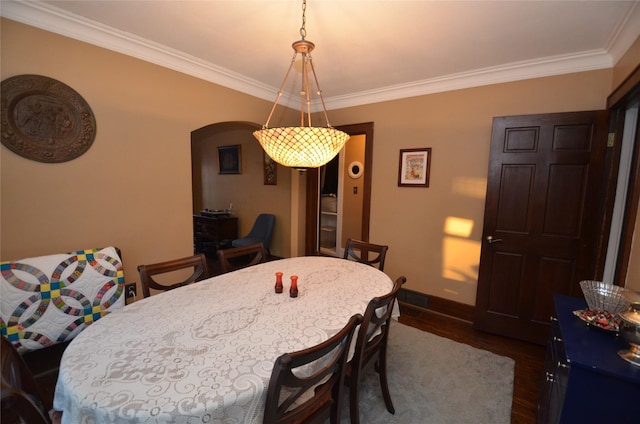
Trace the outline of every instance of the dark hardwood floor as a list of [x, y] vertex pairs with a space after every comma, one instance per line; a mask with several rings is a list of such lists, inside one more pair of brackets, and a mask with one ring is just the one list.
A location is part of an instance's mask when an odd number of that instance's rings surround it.
[[545, 350], [542, 346], [491, 334], [474, 330], [471, 322], [461, 320], [404, 303], [400, 303], [401, 314], [399, 322], [444, 337], [501, 355], [509, 357], [515, 360], [514, 388], [511, 424], [532, 424], [536, 422], [537, 403], [542, 380]]

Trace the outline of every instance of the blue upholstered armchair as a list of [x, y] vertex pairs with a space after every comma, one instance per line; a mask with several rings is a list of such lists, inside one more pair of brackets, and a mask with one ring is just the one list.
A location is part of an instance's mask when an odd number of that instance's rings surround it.
[[275, 216], [272, 214], [263, 214], [258, 215], [250, 232], [245, 237], [238, 239], [232, 241], [232, 247], [241, 247], [260, 242], [262, 243], [269, 257], [271, 256], [270, 250], [270, 246], [275, 220]]

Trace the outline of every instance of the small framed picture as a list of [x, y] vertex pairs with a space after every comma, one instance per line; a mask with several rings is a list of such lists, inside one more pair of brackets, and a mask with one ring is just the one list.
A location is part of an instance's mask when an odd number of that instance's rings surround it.
[[277, 163], [268, 155], [263, 150], [263, 167], [264, 181], [264, 185], [277, 185]]
[[429, 179], [431, 155], [431, 148], [417, 148], [415, 149], [401, 149], [400, 152], [398, 178], [398, 186], [409, 187], [429, 187]]
[[230, 146], [222, 146], [218, 147], [218, 154], [219, 174], [241, 174], [241, 145], [232, 145]]

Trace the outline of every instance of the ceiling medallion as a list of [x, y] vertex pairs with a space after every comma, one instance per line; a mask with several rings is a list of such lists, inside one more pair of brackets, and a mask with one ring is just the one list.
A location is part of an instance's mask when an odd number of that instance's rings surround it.
[[52, 78], [36, 75], [19, 75], [3, 80], [1, 84], [1, 143], [15, 153], [25, 158], [46, 163], [58, 163], [72, 160], [84, 154], [91, 146], [95, 138], [96, 130], [95, 118], [87, 102], [74, 90], [65, 84]]

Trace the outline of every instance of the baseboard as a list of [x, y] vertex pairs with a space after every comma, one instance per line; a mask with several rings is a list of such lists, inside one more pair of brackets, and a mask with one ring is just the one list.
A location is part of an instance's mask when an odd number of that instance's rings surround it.
[[473, 322], [474, 306], [461, 303], [406, 289], [400, 289], [398, 296], [398, 301], [405, 304], [429, 310], [463, 320]]

